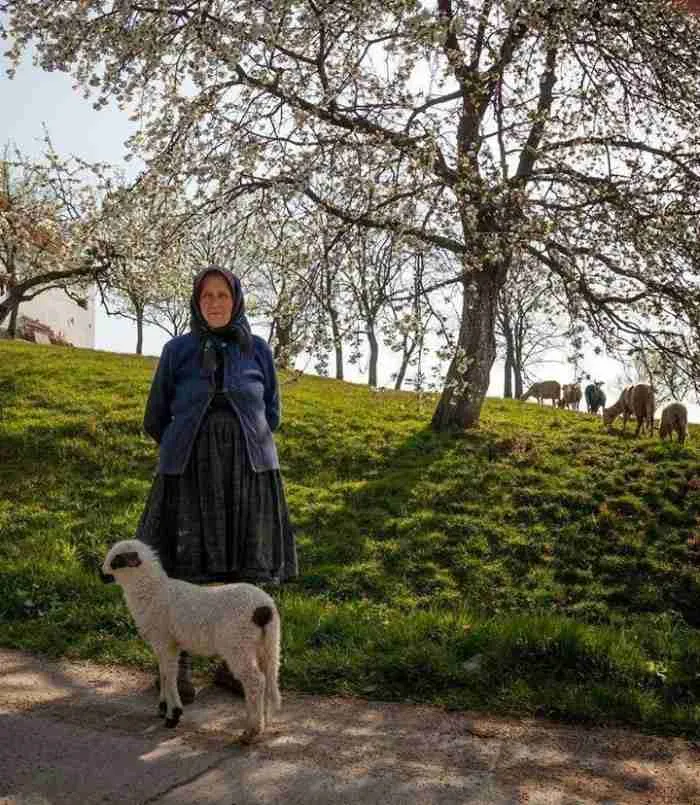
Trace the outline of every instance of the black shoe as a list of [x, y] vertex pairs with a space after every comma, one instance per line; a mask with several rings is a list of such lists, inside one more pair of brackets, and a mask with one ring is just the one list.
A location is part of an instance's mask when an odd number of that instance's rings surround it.
[[228, 689], [236, 696], [243, 698], [245, 696], [243, 687], [240, 681], [232, 675], [226, 663], [222, 662], [215, 671], [213, 680], [215, 685]]
[[188, 653], [183, 651], [179, 655], [177, 686], [180, 697], [183, 704], [190, 704], [194, 701], [196, 693], [192, 680], [192, 661], [191, 657]]

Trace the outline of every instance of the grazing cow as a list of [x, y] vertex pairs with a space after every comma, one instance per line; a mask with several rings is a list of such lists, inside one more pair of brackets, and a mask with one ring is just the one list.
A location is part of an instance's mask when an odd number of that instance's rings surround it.
[[686, 407], [682, 403], [675, 402], [666, 406], [662, 411], [659, 430], [659, 436], [664, 441], [667, 437], [672, 440], [674, 431], [676, 433], [679, 443], [683, 444], [687, 436], [688, 415]]
[[641, 430], [646, 427], [650, 435], [653, 435], [654, 424], [653, 420], [654, 412], [654, 393], [652, 387], [646, 384], [637, 384], [625, 388], [616, 402], [611, 407], [603, 409], [603, 421], [605, 426], [610, 429], [614, 420], [621, 413], [623, 417], [623, 432], [626, 431], [627, 422], [630, 416], [635, 415], [637, 422], [637, 428], [634, 435], [639, 436]]
[[543, 405], [544, 399], [551, 399], [554, 407], [560, 399], [561, 387], [558, 381], [543, 381], [538, 383], [533, 383], [530, 387], [520, 398], [523, 401], [532, 396], [536, 398], [539, 405]]
[[578, 410], [582, 395], [580, 385], [576, 383], [571, 384], [564, 384], [562, 388], [562, 395], [559, 404], [559, 408], [566, 408], [567, 406], [573, 410]]

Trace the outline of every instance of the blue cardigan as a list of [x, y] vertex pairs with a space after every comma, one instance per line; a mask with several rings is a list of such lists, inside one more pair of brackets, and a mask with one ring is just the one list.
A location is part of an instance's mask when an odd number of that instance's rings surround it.
[[[152, 384], [144, 415], [144, 430], [160, 445], [158, 473], [181, 475], [187, 464], [201, 423], [215, 392], [212, 377], [201, 367], [199, 338], [189, 333], [170, 340], [164, 347]], [[266, 341], [258, 336], [253, 336], [253, 353], [249, 356], [241, 353], [238, 343], [227, 343], [224, 367], [223, 391], [240, 420], [252, 469], [257, 472], [280, 468], [272, 432], [280, 425], [280, 404], [278, 384], [271, 351]]]

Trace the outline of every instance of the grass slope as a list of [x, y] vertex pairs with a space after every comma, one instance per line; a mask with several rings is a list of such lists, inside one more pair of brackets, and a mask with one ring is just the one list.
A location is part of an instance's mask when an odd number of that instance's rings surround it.
[[[585, 721], [619, 721], [662, 732], [700, 736], [700, 456], [696, 429], [687, 447], [607, 435], [594, 417], [501, 400], [487, 400], [480, 430], [449, 437], [427, 429], [434, 402], [409, 393], [381, 393], [331, 380], [303, 376], [283, 379], [284, 423], [277, 440], [297, 534], [302, 577], [279, 594], [284, 623], [283, 684], [305, 691], [335, 692]], [[141, 432], [142, 412], [154, 367], [154, 360], [0, 341], [0, 644], [42, 652], [154, 667], [154, 657], [138, 638], [118, 589], [102, 586], [95, 574], [108, 545], [133, 533], [155, 468], [155, 447]]]

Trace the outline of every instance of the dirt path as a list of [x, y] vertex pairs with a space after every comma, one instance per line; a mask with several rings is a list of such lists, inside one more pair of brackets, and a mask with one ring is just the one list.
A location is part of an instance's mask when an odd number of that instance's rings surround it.
[[567, 805], [595, 803], [638, 805], [642, 803], [700, 804], [700, 750], [686, 741], [645, 736], [622, 730], [572, 728], [539, 721], [505, 719], [445, 712], [433, 707], [376, 703], [342, 698], [323, 698], [286, 692], [281, 717], [262, 743], [246, 749], [233, 740], [243, 727], [243, 704], [211, 686], [201, 689], [176, 731], [167, 730], [155, 715], [156, 699], [151, 676], [134, 670], [83, 663], [54, 662], [19, 652], [0, 649], [0, 803], [7, 805], [55, 805], [59, 803], [219, 803], [228, 805], [314, 803], [451, 803]]

